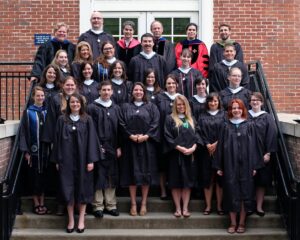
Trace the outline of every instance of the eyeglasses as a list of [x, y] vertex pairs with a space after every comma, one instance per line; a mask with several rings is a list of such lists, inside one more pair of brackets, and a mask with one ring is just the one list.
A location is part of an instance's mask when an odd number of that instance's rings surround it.
[[109, 51], [113, 49], [112, 47], [108, 48], [104, 48], [103, 51]]

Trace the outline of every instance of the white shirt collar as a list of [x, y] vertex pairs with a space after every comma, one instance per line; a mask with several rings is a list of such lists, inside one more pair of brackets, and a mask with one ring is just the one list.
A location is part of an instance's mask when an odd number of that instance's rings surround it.
[[119, 85], [121, 85], [123, 83], [123, 79], [115, 79], [114, 77], [111, 81], [116, 84]]
[[141, 52], [139, 53], [147, 59], [150, 59], [156, 54], [153, 50], [152, 52], [148, 54], [144, 52]]
[[220, 110], [216, 110], [214, 111], [208, 110], [207, 112], [211, 115], [215, 116], [219, 111]]
[[202, 97], [197, 95], [193, 95], [194, 98], [200, 103], [205, 103], [206, 101], [206, 97]]
[[187, 68], [178, 67], [180, 68], [178, 68], [182, 73], [187, 74], [191, 69], [191, 67]]
[[174, 99], [179, 95], [181, 94], [178, 93], [174, 93], [176, 94], [170, 95], [167, 91], [163, 92], [172, 100], [176, 100]]
[[151, 92], [155, 91], [154, 90], [154, 86], [147, 86], [146, 89]]
[[222, 61], [227, 67], [231, 67], [238, 62], [236, 61], [238, 60], [233, 59], [235, 60], [231, 61], [230, 62], [224, 59]]
[[144, 102], [142, 101], [134, 101], [134, 103], [133, 101], [134, 105], [140, 107], [142, 105], [143, 105]]
[[230, 122], [234, 124], [239, 124], [245, 121], [245, 119], [229, 119]]
[[47, 89], [51, 89], [55, 87], [54, 83], [46, 83], [46, 87]]
[[107, 108], [111, 106], [112, 105], [112, 101], [110, 99], [107, 101], [102, 100], [100, 97], [94, 101], [96, 102]]
[[250, 115], [254, 118], [259, 116], [267, 112], [261, 110], [260, 112], [254, 112], [252, 109], [248, 111]]
[[110, 64], [114, 63], [116, 60], [116, 58], [114, 57], [110, 58], [112, 59], [107, 59], [107, 62]]
[[100, 35], [103, 31], [104, 30], [99, 30], [91, 29], [92, 32], [98, 35], [99, 33]]
[[80, 115], [70, 114], [70, 119], [75, 122], [76, 120], [77, 122], [80, 118]]
[[229, 87], [228, 88], [232, 94], [236, 94], [237, 93], [243, 89], [244, 88], [240, 86], [240, 87], [234, 89]]
[[95, 81], [91, 79], [87, 80], [84, 80], [84, 84], [89, 86], [90, 85]]

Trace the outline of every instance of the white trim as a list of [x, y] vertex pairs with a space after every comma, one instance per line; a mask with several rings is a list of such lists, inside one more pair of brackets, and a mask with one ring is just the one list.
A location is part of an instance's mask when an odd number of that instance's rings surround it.
[[[208, 51], [213, 43], [213, 0], [144, 0], [80, 0], [80, 33], [87, 31], [90, 27], [90, 15], [93, 10], [98, 10], [102, 12], [105, 17], [105, 12], [115, 12], [119, 14], [125, 14], [131, 12], [155, 12], [155, 14], [159, 14], [159, 12], [174, 12], [178, 13], [191, 12], [198, 12], [198, 22], [196, 22], [199, 26], [199, 38], [207, 45]], [[149, 26], [147, 26], [148, 32], [149, 30]]]

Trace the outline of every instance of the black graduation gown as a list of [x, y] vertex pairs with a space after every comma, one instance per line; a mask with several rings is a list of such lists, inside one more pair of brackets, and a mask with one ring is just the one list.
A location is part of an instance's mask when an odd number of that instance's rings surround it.
[[195, 93], [196, 95], [196, 87], [194, 82], [196, 78], [201, 77], [203, 77], [200, 71], [194, 68], [191, 68], [187, 74], [183, 73], [180, 69], [177, 69], [172, 72], [177, 78], [179, 82], [178, 83], [178, 93], [182, 94], [183, 95], [188, 99], [192, 97]]
[[26, 110], [24, 110], [21, 122], [20, 129], [20, 140], [19, 147], [21, 151], [29, 153], [31, 156], [35, 156], [34, 161], [32, 161], [32, 167], [38, 170], [38, 172], [43, 172], [47, 165], [47, 152], [46, 145], [41, 142], [41, 137], [44, 130], [45, 121], [47, 112], [45, 107], [38, 107], [34, 105], [30, 105]]
[[200, 135], [203, 141], [203, 145], [205, 145], [201, 149], [199, 153], [200, 157], [199, 156], [200, 168], [200, 182], [201, 186], [206, 187], [206, 188], [210, 186], [212, 178], [215, 173], [214, 169], [212, 167], [212, 161], [217, 155], [210, 156], [206, 146], [208, 144], [212, 144], [219, 140], [225, 121], [225, 115], [223, 110], [219, 110], [219, 111], [216, 115], [212, 115], [208, 112], [204, 112], [200, 114], [198, 120], [197, 120], [200, 131]]
[[164, 149], [166, 148], [166, 144], [164, 136], [164, 126], [166, 117], [172, 113], [172, 108], [174, 100], [173, 100], [166, 95], [165, 92], [162, 92], [156, 95], [155, 103], [160, 113], [160, 135], [161, 143], [158, 147], [159, 150], [158, 155], [158, 167], [160, 172], [167, 172], [168, 168], [168, 160], [163, 152], [167, 152]]
[[227, 110], [229, 102], [233, 99], [234, 99], [238, 98], [242, 100], [246, 108], [249, 109], [249, 102], [251, 97], [251, 91], [245, 88], [243, 88], [238, 92], [234, 94], [227, 88], [223, 89], [225, 90], [220, 91], [219, 96], [220, 94], [221, 101], [224, 109]]
[[31, 76], [37, 77], [39, 79], [41, 78], [44, 68], [51, 63], [56, 53], [59, 49], [63, 49], [67, 51], [68, 59], [68, 60], [70, 64], [73, 60], [75, 55], [75, 45], [66, 39], [64, 42], [60, 42], [53, 38], [42, 44], [38, 49], [35, 58], [31, 73]]
[[162, 92], [160, 91], [158, 91], [158, 92], [146, 90], [146, 92], [147, 100], [152, 102], [152, 103], [156, 104], [156, 99], [158, 94]]
[[112, 97], [111, 98], [114, 103], [120, 106], [124, 103], [125, 103], [129, 102], [132, 88], [132, 82], [128, 81], [124, 82], [120, 85], [117, 84], [112, 81], [113, 93]]
[[[141, 106], [137, 106], [133, 103], [126, 103], [122, 105], [120, 123], [123, 134], [122, 158], [120, 162], [120, 182], [121, 186], [140, 185], [158, 185], [159, 180], [157, 168], [157, 152], [156, 145], [159, 141], [159, 113], [156, 106], [150, 102], [149, 103], [145, 103]], [[133, 134], [141, 134], [148, 135], [149, 139], [145, 142], [141, 143], [136, 143], [129, 139], [128, 137]]]
[[82, 41], [85, 41], [89, 43], [91, 47], [93, 54], [93, 59], [96, 60], [101, 54], [102, 53], [101, 50], [102, 43], [105, 41], [110, 41], [115, 47], [116, 45], [115, 40], [112, 35], [109, 34], [105, 32], [98, 34], [95, 33], [90, 30], [89, 30], [84, 33], [81, 34], [78, 39], [78, 43]]
[[154, 41], [153, 51], [162, 56], [163, 56], [167, 64], [167, 73], [169, 73], [173, 71], [176, 67], [176, 61], [175, 48], [172, 42], [168, 41], [166, 38], [162, 37]]
[[[209, 72], [211, 73], [213, 71], [214, 65], [224, 59], [224, 46], [217, 42], [212, 45], [210, 50], [209, 65]], [[236, 50], [236, 54], [235, 59], [236, 59], [243, 63], [244, 61], [243, 56], [243, 52], [242, 48], [240, 44], [236, 42], [232, 43], [234, 44]]]
[[169, 114], [166, 118], [164, 128], [164, 136], [167, 144], [165, 149], [168, 160], [168, 185], [171, 189], [174, 188], [192, 188], [196, 186], [197, 172], [195, 155], [193, 154], [187, 156], [181, 153], [174, 148], [178, 145], [189, 148], [196, 144], [200, 142], [199, 136], [197, 132], [197, 124], [194, 120], [195, 126], [195, 130], [189, 125], [188, 129], [182, 126], [177, 128], [173, 119]]
[[61, 109], [61, 100], [63, 96], [62, 93], [58, 93], [60, 94], [56, 94], [53, 98], [51, 98], [49, 102], [49, 106], [47, 110], [47, 116], [46, 118], [44, 131], [42, 137], [42, 141], [48, 143], [53, 143], [56, 124], [58, 117], [62, 114]]
[[206, 102], [200, 103], [202, 102], [199, 102], [193, 95], [193, 97], [189, 99], [189, 103], [191, 108], [192, 113], [195, 119], [198, 120], [200, 114], [204, 112], [205, 112], [206, 106]]
[[167, 67], [166, 62], [164, 58], [158, 54], [156, 54], [150, 59], [146, 59], [143, 55], [139, 54], [138, 55], [132, 58], [129, 64], [128, 70], [128, 74], [129, 78], [133, 83], [138, 82], [142, 82], [144, 78], [144, 73], [148, 68], [152, 68], [156, 71], [157, 75], [157, 80], [159, 84], [159, 85], [162, 89], [164, 86], [164, 80], [167, 74]]
[[[268, 113], [266, 112], [254, 118], [250, 113], [249, 116], [250, 120], [253, 122], [256, 130], [258, 143], [258, 145], [263, 156], [267, 153], [273, 153], [277, 151], [277, 132], [275, 123], [273, 117]], [[269, 162], [264, 164], [264, 167], [258, 170], [255, 176], [255, 185], [265, 187], [271, 186], [272, 180], [272, 164], [269, 160]]]
[[60, 187], [62, 199], [66, 204], [75, 203], [91, 203], [94, 195], [93, 180], [93, 171], [89, 172], [87, 170], [87, 164], [96, 162], [99, 160], [100, 152], [100, 146], [97, 137], [96, 131], [92, 120], [90, 116], [80, 117], [82, 118], [74, 123], [69, 117], [63, 115], [58, 118], [56, 126], [52, 161], [59, 165], [59, 171]]
[[246, 67], [243, 62], [238, 61], [230, 67], [226, 66], [222, 61], [220, 62], [215, 64], [211, 75], [210, 76], [210, 83], [209, 81], [210, 88], [210, 92], [218, 92], [226, 88], [229, 84], [228, 80], [228, 76], [230, 68], [237, 67], [242, 70], [242, 75], [241, 86], [245, 87], [245, 88], [249, 89], [249, 85], [250, 81], [248, 71]]
[[94, 100], [98, 98], [99, 97], [99, 93], [98, 89], [99, 83], [95, 81], [89, 85], [87, 85], [83, 83], [81, 85], [79, 88], [79, 93], [85, 97], [86, 99], [86, 103], [87, 105], [94, 102]]
[[47, 110], [49, 108], [51, 99], [57, 94], [59, 93], [60, 89], [59, 89], [55, 87], [50, 89], [51, 88], [43, 87], [45, 95], [45, 99], [44, 104], [46, 107]]
[[95, 189], [104, 189], [110, 187], [114, 187], [118, 186], [119, 175], [117, 158], [116, 151], [120, 144], [119, 135], [119, 126], [120, 110], [119, 106], [113, 103], [110, 107], [105, 107], [97, 102], [93, 102], [87, 106], [87, 111], [92, 118], [94, 123], [99, 141], [101, 145], [105, 150], [105, 159], [101, 159], [95, 167]]
[[23, 174], [26, 174], [26, 179], [21, 180], [28, 191], [29, 188], [31, 193], [35, 195], [40, 195], [44, 193], [46, 180], [45, 174], [47, 170], [48, 162], [48, 150], [47, 145], [40, 141], [43, 132], [46, 115], [46, 107], [38, 107], [34, 105], [30, 105], [26, 110], [24, 110], [20, 125], [19, 146], [20, 151], [25, 153], [29, 153], [31, 157], [31, 162], [32, 166], [27, 165], [22, 168]]
[[127, 47], [126, 46], [124, 37], [117, 42], [116, 48], [116, 52], [119, 60], [123, 61], [125, 63], [126, 67], [127, 68], [128, 68], [130, 60], [135, 56], [139, 54], [142, 50], [141, 49], [141, 45], [139, 41], [133, 38]]
[[246, 119], [244, 122], [240, 123], [238, 127], [229, 121], [225, 125], [217, 146], [217, 155], [213, 160], [213, 168], [223, 171], [223, 183], [224, 195], [223, 200], [224, 206], [224, 210], [232, 212], [239, 212], [241, 208], [241, 203], [243, 200], [246, 211], [252, 211], [254, 199], [254, 190], [253, 171], [263, 167], [263, 162], [261, 159], [261, 154], [258, 150], [254, 125]]

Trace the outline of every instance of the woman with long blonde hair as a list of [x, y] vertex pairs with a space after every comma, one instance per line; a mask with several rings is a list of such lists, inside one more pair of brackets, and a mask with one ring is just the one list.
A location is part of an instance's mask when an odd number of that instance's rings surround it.
[[[168, 183], [171, 190], [173, 199], [176, 209], [174, 213], [174, 217], [190, 217], [191, 214], [188, 209], [189, 200], [190, 200], [191, 189], [195, 186], [196, 178], [196, 174], [195, 159], [194, 154], [198, 143], [201, 143], [197, 130], [196, 123], [191, 114], [191, 110], [187, 99], [182, 95], [178, 95], [175, 99], [172, 110], [172, 114], [166, 117], [164, 131], [164, 135], [166, 142], [166, 153], [169, 161], [168, 172]], [[181, 208], [181, 200], [183, 204]]]

